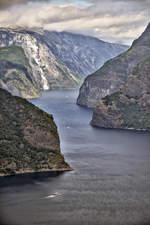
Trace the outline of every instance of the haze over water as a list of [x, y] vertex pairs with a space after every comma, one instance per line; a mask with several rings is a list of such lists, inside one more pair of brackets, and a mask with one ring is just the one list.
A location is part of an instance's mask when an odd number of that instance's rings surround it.
[[71, 172], [67, 172], [55, 177], [49, 177], [42, 179], [34, 179], [22, 185], [12, 185], [5, 187], [1, 187], [0, 194], [0, 202], [2, 215], [10, 224], [23, 225], [113, 225], [141, 225], [150, 222], [150, 133], [129, 131], [100, 129], [91, 127], [89, 124], [92, 114], [91, 110], [84, 109], [75, 104], [78, 93], [78, 91], [63, 91], [52, 91], [44, 92], [41, 98], [30, 101], [45, 111], [53, 114], [59, 130], [61, 144], [61, 148], [66, 160], [75, 170]]

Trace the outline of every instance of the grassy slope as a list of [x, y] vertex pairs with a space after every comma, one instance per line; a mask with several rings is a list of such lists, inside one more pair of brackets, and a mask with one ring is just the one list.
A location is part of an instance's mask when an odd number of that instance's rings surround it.
[[25, 55], [24, 51], [21, 47], [15, 46], [9, 46], [11, 47], [6, 47], [0, 48], [0, 87], [4, 88], [11, 91], [14, 95], [19, 95], [27, 98], [34, 97], [38, 97], [39, 95], [39, 91], [38, 91], [33, 77], [31, 68], [30, 67], [29, 62], [26, 56]]
[[4, 47], [0, 48], [0, 60], [6, 60], [11, 62], [15, 64], [20, 64], [26, 67], [28, 67], [28, 60], [26, 56], [25, 55], [24, 51], [21, 47], [15, 46], [11, 46], [7, 47]]

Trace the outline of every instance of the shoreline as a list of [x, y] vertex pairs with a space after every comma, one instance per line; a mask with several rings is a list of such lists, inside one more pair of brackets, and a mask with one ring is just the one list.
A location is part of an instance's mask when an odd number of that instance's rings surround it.
[[93, 124], [92, 121], [92, 119], [89, 123], [89, 125], [95, 128], [100, 129], [108, 130], [112, 130], [116, 131], [114, 130], [119, 131], [128, 131], [129, 133], [129, 131], [133, 132], [144, 133], [150, 133], [150, 130], [146, 129], [140, 129], [132, 128], [128, 128], [114, 127], [105, 127]]
[[43, 171], [28, 172], [15, 174], [14, 175], [10, 175], [0, 176], [0, 188], [5, 187], [16, 185], [24, 185], [32, 183], [36, 183], [37, 181], [41, 181], [41, 182], [46, 179], [54, 177], [57, 177], [62, 175], [66, 172], [72, 171], [75, 169], [69, 168], [65, 168], [63, 169], [59, 169]]
[[62, 172], [69, 171], [73, 171], [74, 169], [70, 167], [69, 168], [55, 169], [47, 170], [49, 169], [45, 170], [34, 171], [30, 170], [32, 171], [29, 170], [21, 172], [17, 172], [13, 174], [0, 174], [0, 178], [9, 177], [14, 177], [15, 175], [15, 177], [20, 175], [24, 176], [22, 175], [33, 174], [47, 173]]

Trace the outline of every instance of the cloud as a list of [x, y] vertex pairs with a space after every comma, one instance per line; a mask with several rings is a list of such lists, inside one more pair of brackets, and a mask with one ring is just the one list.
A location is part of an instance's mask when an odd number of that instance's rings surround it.
[[27, 3], [27, 0], [0, 0], [0, 9], [6, 8], [11, 6], [15, 4], [22, 4]]
[[35, 27], [39, 28], [41, 27], [45, 29], [61, 31], [65, 30], [77, 33], [86, 34], [91, 35], [110, 42], [117, 42], [129, 44], [143, 32], [146, 26], [150, 20], [150, 6], [149, 0], [139, 0], [94, 0], [80, 0], [76, 1], [68, 0], [56, 0], [58, 1], [50, 0], [45, 1], [43, 0], [34, 0], [30, 1], [26, 0], [0, 0], [0, 26], [7, 27], [17, 27], [15, 26], [23, 27], [21, 26], [30, 28]]

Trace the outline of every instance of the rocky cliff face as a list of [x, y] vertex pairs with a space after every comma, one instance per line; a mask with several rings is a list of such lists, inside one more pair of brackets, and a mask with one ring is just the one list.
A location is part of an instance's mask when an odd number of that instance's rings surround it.
[[13, 46], [9, 46], [11, 47], [6, 47], [0, 48], [0, 87], [12, 92], [13, 95], [22, 96], [26, 98], [30, 98], [39, 96], [40, 94], [38, 90], [38, 87], [32, 73], [32, 70], [29, 64], [29, 62], [26, 56], [25, 55], [24, 51], [21, 47]]
[[100, 99], [115, 92], [119, 90], [122, 85], [127, 81], [128, 76], [136, 65], [147, 57], [150, 56], [150, 23], [147, 28], [140, 38], [133, 42], [133, 44], [129, 50], [122, 54], [106, 62], [98, 71], [91, 75], [86, 78], [81, 88], [80, 87], [80, 92], [79, 96], [77, 100], [77, 104], [87, 107], [89, 107], [94, 108], [97, 104]]
[[99, 69], [107, 60], [114, 57], [128, 49], [129, 47], [124, 45], [107, 43], [96, 38], [77, 34], [73, 34], [68, 32], [59, 32], [43, 31], [43, 36], [44, 40], [48, 45], [54, 55], [59, 59], [66, 64], [68, 68], [69, 68], [76, 73], [80, 75], [82, 79]]
[[58, 170], [62, 171], [67, 170], [71, 170], [67, 163], [65, 163], [64, 158], [60, 151], [60, 144], [56, 126], [52, 116], [44, 112], [30, 103], [26, 100], [19, 97], [15, 97], [8, 93], [6, 90], [0, 89], [0, 100], [1, 104], [0, 111], [0, 176], [22, 173], [27, 173], [31, 172], [44, 171]]
[[1, 28], [0, 31], [0, 47], [12, 46], [19, 46], [23, 48], [26, 56], [28, 58], [30, 66], [31, 67], [33, 76], [39, 89], [44, 90], [56, 88], [73, 88], [78, 86], [79, 84], [79, 80], [78, 76], [73, 73], [66, 65], [58, 60], [51, 51], [48, 46], [46, 42], [44, 42], [41, 34], [36, 32], [27, 30], [19, 29], [9, 29]]
[[136, 130], [146, 130], [150, 131], [150, 57], [149, 57], [135, 67], [133, 71], [129, 76], [124, 86], [117, 92], [109, 96], [107, 96], [100, 101], [98, 105], [94, 111], [93, 116], [91, 123], [92, 125], [100, 127], [109, 128], [135, 129]]

